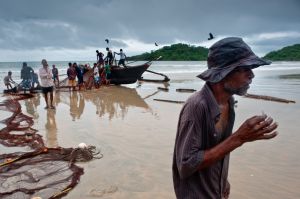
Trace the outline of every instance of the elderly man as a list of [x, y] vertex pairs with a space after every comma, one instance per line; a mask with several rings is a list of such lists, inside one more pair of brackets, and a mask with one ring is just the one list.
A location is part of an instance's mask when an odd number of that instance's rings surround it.
[[173, 182], [175, 191], [177, 198], [181, 198], [194, 199], [192, 198], [214, 199], [229, 198], [230, 185], [227, 180], [229, 160], [229, 153], [245, 143], [258, 140], [274, 138], [277, 134], [275, 130], [278, 123], [274, 123], [272, 118], [264, 114], [254, 116], [248, 119], [232, 134], [235, 116], [234, 111], [234, 103], [233, 94], [245, 95], [254, 76], [252, 69], [271, 63], [261, 59], [255, 55], [247, 44], [241, 38], [231, 37], [220, 40], [210, 48], [207, 61], [209, 69], [197, 76], [206, 82], [202, 89], [194, 94], [187, 100], [180, 113], [173, 157]]
[[40, 62], [42, 63], [42, 67], [39, 70], [39, 74], [41, 81], [42, 92], [43, 92], [46, 104], [45, 110], [49, 108], [48, 101], [48, 93], [50, 93], [50, 107], [51, 109], [55, 109], [55, 107], [53, 105], [53, 84], [54, 86], [52, 79], [52, 74], [50, 69], [49, 68], [47, 61], [44, 59]]

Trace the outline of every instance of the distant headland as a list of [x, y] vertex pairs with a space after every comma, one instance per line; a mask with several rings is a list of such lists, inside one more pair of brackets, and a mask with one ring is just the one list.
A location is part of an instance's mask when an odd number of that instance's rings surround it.
[[162, 56], [163, 57], [159, 60], [162, 61], [200, 61], [205, 60], [207, 59], [208, 49], [204, 47], [198, 46], [198, 47], [191, 45], [179, 43], [178, 44], [174, 44], [170, 46], [165, 46], [157, 50], [153, 51], [134, 56], [128, 57], [128, 60], [142, 61], [147, 60], [153, 60], [160, 56]]
[[274, 61], [300, 61], [300, 44], [296, 44], [294, 45], [285, 47], [279, 50], [270, 52], [266, 54], [263, 58]]
[[[128, 57], [128, 60], [140, 61], [149, 60], [153, 60], [162, 55], [161, 61], [206, 61], [207, 59], [208, 49], [200, 46], [196, 46], [180, 43], [177, 44], [174, 44], [170, 46], [165, 46], [157, 50], [153, 51], [134, 56]], [[296, 44], [294, 45], [285, 47], [281, 49], [276, 51], [272, 51], [266, 54], [263, 58], [273, 61], [300, 61], [300, 44]]]

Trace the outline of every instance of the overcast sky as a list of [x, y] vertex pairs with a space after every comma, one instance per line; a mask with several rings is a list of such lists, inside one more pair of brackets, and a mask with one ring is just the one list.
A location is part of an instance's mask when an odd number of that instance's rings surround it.
[[[106, 45], [105, 38], [110, 39], [109, 47], [116, 51], [122, 48], [128, 56], [156, 50], [164, 46], [180, 42], [192, 45], [199, 45], [207, 47], [219, 39], [229, 36], [240, 36], [251, 46], [255, 53], [261, 56], [272, 50], [277, 50], [285, 46], [300, 43], [300, 0], [172, 0], [0, 0], [0, 61], [38, 61], [44, 58], [52, 61], [69, 60], [92, 60], [96, 59], [95, 50], [98, 49], [104, 53]], [[217, 37], [211, 41], [207, 40], [210, 31]], [[160, 46], [154, 46], [155, 41]]]

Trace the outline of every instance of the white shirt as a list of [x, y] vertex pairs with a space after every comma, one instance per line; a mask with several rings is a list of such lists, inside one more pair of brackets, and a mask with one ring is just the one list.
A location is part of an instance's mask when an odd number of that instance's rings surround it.
[[46, 69], [43, 67], [39, 69], [39, 76], [41, 80], [41, 86], [44, 87], [50, 87], [54, 85], [53, 83], [51, 70], [47, 67]]
[[118, 54], [120, 55], [120, 59], [125, 59], [126, 57], [125, 53], [121, 52]]
[[99, 69], [100, 68], [96, 67], [94, 69], [94, 77], [99, 77]]

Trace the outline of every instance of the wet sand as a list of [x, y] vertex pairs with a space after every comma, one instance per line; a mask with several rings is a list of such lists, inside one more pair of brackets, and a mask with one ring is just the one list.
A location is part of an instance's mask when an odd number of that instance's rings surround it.
[[[84, 168], [84, 174], [81, 178], [79, 183], [65, 198], [75, 199], [90, 198], [175, 198], [172, 182], [171, 164], [178, 117], [182, 104], [178, 104], [154, 101], [154, 98], [177, 100], [186, 100], [192, 93], [182, 93], [176, 92], [176, 88], [190, 88], [200, 90], [202, 82], [183, 83], [174, 81], [170, 86], [166, 85], [146, 83], [133, 85], [129, 87], [117, 86], [103, 87], [98, 90], [71, 93], [67, 92], [56, 92], [55, 98], [56, 110], [44, 110], [44, 99], [39, 95], [31, 99], [21, 101], [23, 113], [33, 117], [35, 123], [33, 127], [42, 135], [48, 147], [75, 147], [82, 142], [97, 146], [104, 155], [103, 159], [77, 164]], [[231, 154], [229, 180], [232, 186], [230, 199], [265, 198], [279, 199], [286, 198], [298, 198], [300, 194], [299, 188], [300, 184], [300, 158], [298, 154], [300, 139], [298, 127], [300, 111], [298, 95], [296, 98], [296, 104], [287, 104], [237, 97], [238, 103], [236, 111], [236, 122], [235, 129], [247, 118], [255, 114], [259, 114], [263, 111], [273, 117], [279, 124], [279, 136], [271, 141], [261, 141], [246, 144]], [[159, 91], [156, 87], [169, 87], [169, 92]]]

